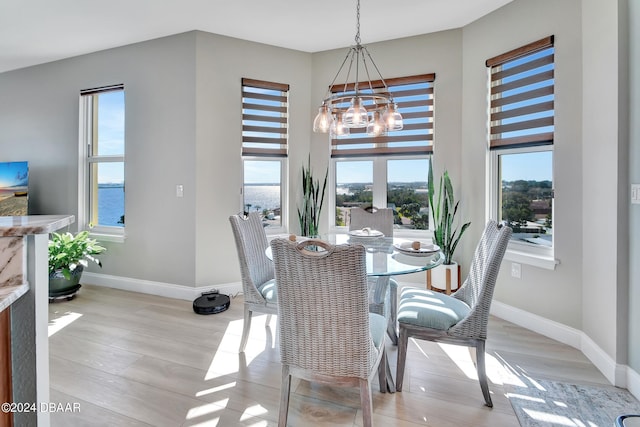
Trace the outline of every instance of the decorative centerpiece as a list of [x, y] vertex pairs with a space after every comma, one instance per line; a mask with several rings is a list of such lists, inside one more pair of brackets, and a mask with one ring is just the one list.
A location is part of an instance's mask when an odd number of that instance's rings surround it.
[[106, 251], [106, 248], [100, 246], [96, 240], [89, 237], [89, 231], [82, 231], [74, 235], [70, 232], [62, 233], [52, 233], [48, 245], [49, 279], [49, 298], [72, 297], [80, 287], [79, 283], [83, 270], [88, 264], [88, 262], [93, 262], [102, 268], [102, 262], [94, 256]]

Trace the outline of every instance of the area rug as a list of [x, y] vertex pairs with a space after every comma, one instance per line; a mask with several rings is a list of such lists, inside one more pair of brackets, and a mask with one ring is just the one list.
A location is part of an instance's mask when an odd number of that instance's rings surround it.
[[619, 415], [628, 414], [640, 414], [640, 402], [627, 390], [609, 386], [589, 386], [550, 381], [524, 378], [521, 385], [504, 385], [504, 390], [511, 404], [522, 427], [550, 427], [554, 426], [571, 427], [613, 427], [615, 420]]

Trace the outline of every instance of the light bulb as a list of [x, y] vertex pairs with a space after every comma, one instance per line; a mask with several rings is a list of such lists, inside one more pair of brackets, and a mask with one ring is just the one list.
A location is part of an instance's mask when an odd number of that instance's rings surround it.
[[381, 118], [380, 114], [377, 110], [374, 114], [372, 119], [367, 126], [366, 132], [370, 136], [375, 137], [383, 135], [385, 131], [385, 124]]
[[332, 138], [334, 137], [348, 135], [350, 134], [350, 129], [344, 125], [343, 118], [342, 120], [342, 115], [338, 114], [333, 121], [330, 129], [330, 133]]
[[363, 106], [361, 98], [357, 97], [351, 98], [351, 104], [343, 116], [343, 121], [345, 125], [350, 128], [361, 128], [367, 126], [368, 118], [367, 111], [365, 107]]
[[387, 108], [383, 116], [383, 120], [388, 131], [395, 131], [402, 130], [403, 126], [403, 119], [401, 115], [398, 111], [396, 103], [391, 103]]
[[324, 103], [319, 109], [319, 111], [314, 120], [313, 125], [313, 131], [316, 132], [326, 133], [330, 130], [333, 120], [333, 118], [327, 106]]

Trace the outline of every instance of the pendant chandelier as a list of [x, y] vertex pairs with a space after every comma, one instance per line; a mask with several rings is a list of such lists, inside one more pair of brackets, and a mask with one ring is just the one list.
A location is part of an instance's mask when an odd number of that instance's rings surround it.
[[[344, 60], [330, 85], [313, 124], [313, 132], [330, 133], [332, 137], [349, 134], [351, 128], [366, 128], [367, 135], [374, 136], [381, 136], [390, 131], [397, 131], [403, 129], [403, 121], [386, 83], [366, 47], [360, 44], [360, 0], [357, 0], [357, 30], [355, 38], [356, 46], [351, 46]], [[344, 86], [340, 92], [334, 94], [332, 90], [336, 81], [343, 73], [347, 64]], [[378, 81], [373, 82], [370, 75], [370, 71], [375, 71]], [[353, 83], [348, 83], [353, 69], [355, 78]], [[363, 80], [359, 81], [362, 73]]]

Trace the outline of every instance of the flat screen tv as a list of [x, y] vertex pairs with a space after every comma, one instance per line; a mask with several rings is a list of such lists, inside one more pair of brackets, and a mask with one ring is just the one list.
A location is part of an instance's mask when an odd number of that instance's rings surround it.
[[20, 162], [0, 162], [0, 216], [24, 216], [28, 214], [28, 162], [22, 161]]

